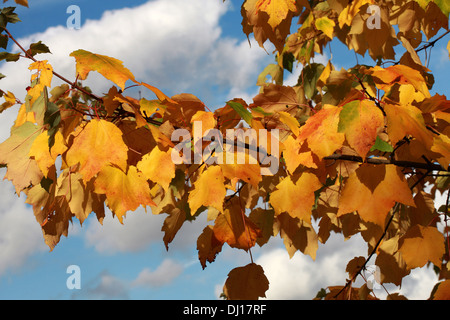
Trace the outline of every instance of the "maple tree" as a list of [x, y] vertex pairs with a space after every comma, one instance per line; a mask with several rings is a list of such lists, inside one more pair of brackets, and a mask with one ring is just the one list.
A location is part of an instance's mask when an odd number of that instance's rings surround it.
[[[265, 68], [257, 80], [260, 91], [250, 104], [238, 97], [225, 103], [224, 107], [212, 111], [195, 95], [184, 93], [169, 97], [151, 84], [138, 81], [119, 59], [79, 49], [69, 54], [76, 64], [75, 80], [71, 81], [56, 72], [57, 67], [37, 58], [39, 54], [51, 52], [42, 41], [23, 48], [8, 30], [7, 24], [19, 22], [13, 6], [1, 9], [0, 59], [10, 62], [29, 58], [32, 75], [24, 103], [11, 92], [0, 91], [5, 101], [0, 107], [0, 112], [19, 105], [10, 137], [0, 145], [0, 166], [8, 168], [5, 176], [32, 207], [46, 243], [52, 250], [63, 235], [67, 237], [69, 224], [75, 218], [82, 223], [93, 212], [101, 223], [107, 206], [122, 224], [126, 215], [141, 206], [156, 214], [167, 214], [162, 228], [164, 242], [167, 249], [184, 223], [204, 214], [209, 220], [197, 240], [198, 258], [203, 268], [214, 261], [225, 245], [249, 252], [250, 264], [232, 269], [224, 285], [224, 296], [231, 299], [256, 299], [264, 296], [270, 285], [262, 267], [253, 262], [251, 247], [264, 245], [274, 237], [281, 237], [290, 257], [298, 251], [315, 259], [319, 243], [326, 243], [331, 233], [342, 233], [347, 239], [359, 233], [367, 243], [367, 257], [356, 257], [347, 264], [348, 279], [339, 286], [331, 286], [317, 295], [318, 299], [376, 299], [366, 283], [359, 288], [352, 286], [374, 256], [380, 271], [380, 283], [399, 284], [413, 269], [432, 264], [440, 278], [430, 295], [430, 299], [448, 299], [450, 295], [449, 213], [450, 103], [444, 95], [430, 93], [434, 80], [432, 73], [418, 55], [449, 34], [449, 3], [442, 0], [244, 0], [241, 7], [243, 33], [253, 37], [265, 51], [267, 42], [273, 44], [275, 62]], [[336, 70], [331, 57], [326, 65], [312, 61], [333, 41], [339, 41], [359, 55], [372, 57], [373, 65], [356, 65], [349, 69]], [[98, 96], [81, 82], [94, 70], [114, 84], [106, 95]], [[151, 90], [155, 100], [137, 99], [126, 95], [126, 82]], [[250, 139], [253, 133], [261, 142], [252, 156], [250, 142], [238, 144], [239, 136], [228, 136], [229, 129], [238, 129]], [[298, 83], [292, 87], [283, 83], [284, 72], [292, 72], [295, 62], [303, 66]], [[22, 52], [6, 52], [9, 41], [14, 41]], [[436, 209], [434, 201], [445, 194], [446, 204]], [[63, 79], [64, 84], [52, 88], [52, 77]], [[266, 170], [270, 159], [277, 162], [276, 170]], [[28, 6], [28, 0], [14, 0], [17, 4]], [[390, 299], [405, 298], [396, 294], [387, 294]], [[396, 61], [396, 46], [403, 55]], [[263, 138], [264, 129], [270, 134]]]

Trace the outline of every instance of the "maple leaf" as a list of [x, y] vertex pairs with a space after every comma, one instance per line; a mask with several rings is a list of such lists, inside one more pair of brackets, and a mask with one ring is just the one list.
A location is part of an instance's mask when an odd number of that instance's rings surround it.
[[325, 16], [326, 17], [322, 17], [315, 20], [315, 25], [317, 28], [317, 29], [322, 31], [323, 32], [331, 39], [333, 38], [335, 23], [334, 21]]
[[265, 297], [265, 293], [269, 287], [269, 282], [261, 266], [254, 263], [251, 263], [243, 267], [234, 268], [228, 275], [223, 290], [226, 297], [231, 300], [256, 300], [260, 297]]
[[0, 164], [4, 164], [7, 165], [7, 171], [5, 177], [14, 184], [17, 194], [19, 195], [21, 191], [30, 185], [34, 185], [40, 182], [43, 176], [35, 159], [30, 158], [28, 155], [35, 139], [39, 136], [41, 129], [31, 122], [25, 122], [20, 126], [11, 128], [11, 135], [7, 140], [0, 144]]
[[122, 132], [113, 123], [103, 120], [92, 119], [84, 128], [78, 127], [78, 130], [72, 134], [73, 141], [65, 155], [65, 159], [68, 166], [72, 166], [80, 163], [79, 171], [83, 174], [83, 179], [87, 181], [94, 177], [101, 169], [110, 164], [116, 165], [124, 171], [127, 165], [127, 155], [128, 149], [122, 138]]
[[195, 215], [198, 209], [202, 206], [211, 206], [222, 212], [223, 210], [223, 202], [226, 194], [226, 190], [224, 184], [224, 179], [222, 171], [219, 166], [210, 166], [202, 172], [194, 183], [194, 189], [189, 194], [188, 200], [192, 215]]
[[339, 116], [342, 108], [331, 106], [329, 106], [319, 111], [308, 119], [304, 125], [300, 128], [300, 132], [298, 137], [301, 142], [306, 141], [311, 151], [321, 159], [334, 153], [337, 149], [341, 148], [345, 140], [345, 134], [338, 132]]
[[64, 143], [62, 135], [60, 132], [57, 132], [55, 138], [55, 143], [50, 150], [48, 144], [49, 137], [48, 132], [49, 131], [45, 130], [37, 136], [32, 145], [28, 154], [30, 157], [35, 159], [40, 169], [46, 178], [50, 167], [54, 165], [56, 160], [57, 156], [63, 154], [67, 149]]
[[69, 54], [76, 59], [76, 71], [80, 80], [85, 80], [91, 71], [96, 71], [119, 86], [123, 91], [125, 88], [125, 84], [127, 80], [136, 81], [132, 73], [128, 69], [124, 67], [122, 61], [114, 58], [103, 55], [93, 53], [80, 49]]
[[376, 107], [374, 102], [369, 100], [355, 100], [344, 105], [339, 117], [340, 119], [338, 127], [338, 132], [344, 132], [349, 145], [362, 157], [363, 161], [367, 154], [376, 141], [377, 135], [384, 127], [384, 116], [380, 109]]
[[372, 75], [377, 86], [382, 90], [389, 92], [389, 90], [395, 82], [396, 84], [404, 85], [411, 84], [416, 90], [420, 92], [426, 97], [431, 97], [425, 81], [423, 77], [419, 71], [415, 70], [408, 66], [398, 64], [398, 65], [387, 67], [389, 68], [383, 68], [376, 66], [370, 69], [368, 73]]
[[410, 206], [415, 206], [410, 189], [400, 169], [393, 165], [377, 165], [363, 164], [355, 172], [351, 174], [345, 183], [339, 201], [339, 209], [337, 215], [338, 217], [350, 212], [357, 211], [360, 217], [365, 221], [372, 222], [384, 227], [387, 214], [397, 201]]
[[409, 269], [420, 268], [430, 261], [437, 266], [441, 265], [442, 258], [445, 252], [445, 240], [443, 234], [434, 227], [428, 226], [415, 225], [409, 229], [403, 237], [399, 241], [399, 250]]
[[450, 300], [450, 280], [443, 280], [445, 281], [438, 282], [434, 288], [433, 290], [430, 298], [433, 300]]
[[216, 255], [222, 250], [223, 242], [218, 241], [213, 231], [213, 226], [208, 225], [204, 229], [202, 233], [197, 240], [197, 247], [199, 259], [203, 269], [206, 267], [206, 262], [212, 263], [215, 259]]
[[81, 225], [93, 211], [95, 212], [99, 221], [102, 222], [105, 215], [104, 209], [105, 195], [94, 193], [94, 182], [91, 180], [86, 183], [84, 182], [80, 173], [78, 172], [73, 172], [69, 169], [65, 169], [57, 180], [57, 187], [56, 196], [60, 197], [64, 197], [71, 211], [80, 222]]
[[295, 177], [288, 176], [281, 181], [276, 187], [276, 190], [271, 193], [269, 201], [275, 211], [276, 216], [282, 214], [280, 213], [287, 212], [291, 217], [301, 219], [308, 223], [311, 223], [311, 215], [312, 209], [315, 199], [314, 192], [319, 189], [322, 185], [317, 177], [311, 173], [305, 172], [298, 176], [293, 176]]
[[269, 16], [268, 24], [273, 28], [277, 27], [282, 21], [286, 18], [289, 11], [295, 12], [297, 10], [296, 5], [296, 0], [258, 0], [256, 4], [256, 9], [266, 12]]
[[405, 137], [412, 136], [420, 141], [426, 148], [430, 148], [433, 142], [433, 137], [431, 132], [426, 127], [422, 112], [416, 107], [412, 105], [397, 105], [385, 104], [384, 109], [386, 114], [387, 124], [387, 132], [391, 141], [392, 145], [394, 145]]
[[171, 154], [172, 152], [172, 147], [165, 151], [160, 150], [159, 147], [155, 147], [151, 152], [143, 156], [142, 160], [137, 164], [138, 170], [142, 172], [145, 178], [157, 183], [162, 186], [164, 190], [168, 189], [171, 181], [175, 176], [175, 164], [173, 163]]
[[314, 260], [315, 260], [318, 247], [318, 236], [312, 226], [302, 220], [293, 217], [287, 213], [282, 213], [276, 217], [274, 224], [274, 235], [280, 234], [290, 258], [292, 258], [297, 251], [298, 250], [310, 256]]
[[98, 174], [94, 182], [95, 189], [94, 191], [99, 194], [105, 194], [107, 200], [108, 206], [111, 210], [118, 218], [121, 223], [123, 223], [123, 218], [127, 211], [135, 211], [141, 204], [145, 209], [145, 206], [156, 206], [156, 205], [150, 196], [150, 189], [147, 180], [137, 170], [136, 166], [129, 166], [127, 173], [116, 167], [105, 166]]
[[230, 247], [247, 250], [254, 246], [257, 238], [261, 235], [261, 231], [256, 226], [244, 213], [238, 199], [233, 198], [223, 213], [220, 213], [216, 219], [213, 229], [214, 235], [216, 239], [223, 243], [227, 242]]
[[179, 208], [173, 208], [166, 219], [164, 221], [161, 231], [165, 232], [164, 233], [163, 241], [164, 241], [166, 248], [167, 251], [168, 249], [168, 245], [172, 242], [175, 237], [176, 234], [186, 220], [186, 213], [182, 210]]

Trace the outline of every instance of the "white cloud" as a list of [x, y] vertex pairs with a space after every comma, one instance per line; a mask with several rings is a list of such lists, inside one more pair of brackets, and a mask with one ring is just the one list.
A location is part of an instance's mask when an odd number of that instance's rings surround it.
[[106, 254], [110, 254], [128, 252], [135, 252], [146, 248], [151, 243], [157, 241], [162, 242], [162, 235], [161, 228], [163, 215], [158, 216], [150, 214], [152, 212], [145, 212], [142, 208], [138, 208], [135, 212], [128, 212], [123, 224], [122, 224], [115, 218], [113, 219], [109, 210], [108, 211], [102, 225], [95, 220], [95, 218], [89, 220], [89, 224], [83, 234], [87, 246], [93, 246], [99, 253]]
[[[36, 221], [32, 209], [25, 204], [23, 195], [19, 198], [14, 193], [14, 189], [12, 185], [9, 181], [0, 181], [0, 204], [1, 202], [0, 213], [0, 276], [8, 272], [10, 272], [20, 267], [26, 262], [28, 257], [36, 253], [42, 252], [49, 249], [44, 242], [39, 224]], [[4, 174], [4, 169], [1, 169], [0, 174]]]
[[168, 284], [175, 280], [183, 271], [183, 266], [180, 264], [170, 259], [166, 259], [154, 270], [147, 268], [143, 269], [132, 283], [132, 286], [142, 286], [151, 288], [163, 286]]
[[[229, 9], [230, 5], [219, 0], [160, 0], [148, 2], [135, 8], [127, 8], [105, 12], [100, 20], [87, 20], [79, 30], [71, 30], [63, 26], [52, 27], [41, 33], [31, 35], [18, 41], [25, 47], [41, 39], [49, 47], [52, 53], [38, 56], [39, 59], [48, 59], [57, 72], [71, 80], [75, 80], [75, 60], [68, 55], [74, 50], [82, 49], [114, 57], [123, 61], [125, 66], [132, 72], [139, 81], [145, 81], [170, 94], [189, 92], [197, 95], [206, 103], [218, 105], [216, 88], [224, 95], [235, 87], [246, 88], [254, 86], [261, 61], [270, 58], [262, 49], [255, 45], [250, 47], [246, 39], [239, 40], [221, 37], [222, 31], [219, 25], [220, 18]], [[29, 82], [30, 73], [27, 69], [28, 62], [24, 59], [18, 62], [4, 65], [0, 71], [8, 77], [2, 81], [2, 88], [23, 94], [25, 88]], [[112, 83], [104, 80], [93, 72], [86, 81], [98, 94], [105, 93]]]
[[262, 254], [255, 262], [262, 266], [270, 283], [269, 289], [266, 293], [266, 298], [274, 300], [281, 299], [285, 300], [292, 299], [312, 299], [319, 290], [328, 286], [339, 285], [343, 285], [348, 276], [345, 271], [346, 266], [349, 260], [356, 256], [364, 255], [367, 249], [358, 236], [353, 237], [345, 242], [340, 235], [333, 234], [326, 244], [319, 246], [315, 262], [311, 257], [298, 252], [291, 259], [284, 248], [274, 249]]

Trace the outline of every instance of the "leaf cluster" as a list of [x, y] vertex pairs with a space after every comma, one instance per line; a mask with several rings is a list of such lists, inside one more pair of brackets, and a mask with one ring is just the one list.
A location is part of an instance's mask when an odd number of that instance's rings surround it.
[[[275, 237], [281, 238], [290, 257], [299, 252], [315, 259], [319, 243], [325, 244], [333, 232], [348, 238], [360, 234], [367, 244], [367, 257], [355, 257], [347, 265], [348, 278], [343, 285], [329, 287], [320, 291], [316, 299], [376, 299], [375, 292], [366, 284], [359, 288], [352, 287], [356, 279], [363, 276], [371, 257], [379, 270], [379, 283], [399, 285], [412, 270], [432, 263], [440, 279], [429, 298], [449, 298], [449, 236], [448, 231], [450, 140], [450, 103], [444, 95], [431, 95], [432, 74], [417, 54], [422, 51], [428, 52], [434, 43], [448, 34], [449, 7], [445, 1], [399, 0], [245, 0], [241, 6], [243, 33], [253, 35], [261, 48], [268, 42], [273, 43], [275, 63], [267, 65], [257, 80], [260, 91], [250, 104], [238, 97], [226, 102], [222, 108], [212, 111], [196, 96], [184, 93], [170, 97], [154, 86], [137, 80], [120, 60], [80, 49], [69, 54], [76, 62], [76, 81], [70, 81], [55, 72], [47, 60], [36, 60], [35, 55], [51, 52], [41, 41], [16, 54], [2, 52], [0, 59], [15, 61], [22, 58], [32, 60], [29, 69], [34, 72], [23, 103], [11, 93], [2, 91], [5, 101], [0, 111], [20, 105], [10, 138], [0, 144], [0, 165], [7, 167], [6, 178], [12, 182], [18, 195], [24, 194], [42, 228], [45, 241], [52, 250], [63, 235], [67, 237], [69, 224], [76, 217], [82, 224], [92, 212], [102, 223], [106, 206], [122, 224], [127, 214], [141, 206], [166, 217], [162, 227], [164, 243], [167, 249], [183, 225], [205, 214], [208, 222], [197, 240], [198, 258], [203, 268], [214, 261], [225, 246], [249, 252], [250, 264], [232, 269], [225, 283], [223, 296], [232, 299], [256, 299], [264, 296], [270, 285], [262, 267], [254, 263], [250, 250], [257, 245], [262, 247]], [[312, 61], [336, 40], [358, 54], [371, 56], [374, 65], [356, 65], [349, 69], [336, 70], [331, 58], [326, 65]], [[113, 83], [107, 94], [99, 96], [81, 84], [91, 72], [97, 72]], [[0, 15], [3, 30], [0, 44], [6, 50], [8, 38], [16, 41], [5, 26], [18, 20], [12, 9], [4, 8]], [[155, 94], [155, 100], [137, 99], [125, 93], [132, 86], [139, 86]], [[303, 66], [297, 85], [284, 85], [285, 71], [292, 72], [295, 64]], [[441, 194], [447, 194], [446, 204], [437, 209], [433, 201]], [[248, 140], [226, 135], [232, 128], [247, 136]], [[404, 48], [400, 60], [394, 61], [396, 45]], [[52, 88], [51, 81], [54, 76], [64, 80], [64, 84]], [[180, 132], [187, 137], [180, 142], [173, 135]], [[373, 18], [379, 19], [377, 28], [371, 28]], [[396, 294], [388, 294], [391, 299], [403, 298]], [[255, 148], [251, 139], [261, 142]], [[276, 171], [268, 167], [277, 163]], [[15, 1], [26, 6], [26, 1]]]

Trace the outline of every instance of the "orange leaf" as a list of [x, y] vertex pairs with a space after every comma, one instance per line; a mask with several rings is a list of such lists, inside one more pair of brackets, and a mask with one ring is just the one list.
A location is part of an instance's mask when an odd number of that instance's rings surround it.
[[321, 159], [334, 153], [337, 149], [341, 148], [346, 136], [342, 133], [338, 132], [339, 115], [341, 111], [340, 107], [329, 106], [321, 110], [309, 118], [300, 130], [299, 138], [300, 142], [307, 141], [310, 149], [315, 154]]
[[144, 207], [148, 205], [152, 206], [156, 206], [150, 196], [150, 189], [147, 180], [138, 172], [136, 167], [130, 166], [127, 173], [118, 168], [110, 166], [105, 166], [99, 173], [94, 182], [95, 188], [95, 192], [99, 194], [105, 194], [107, 199], [108, 206], [111, 210], [118, 218], [121, 223], [123, 223], [123, 217], [127, 211], [134, 211], [141, 205]]
[[415, 204], [411, 192], [405, 179], [400, 169], [394, 165], [376, 165], [364, 164], [351, 174], [345, 184], [339, 200], [339, 209], [337, 215], [338, 217], [350, 212], [357, 211], [361, 218], [365, 221], [372, 222], [384, 227], [387, 214], [397, 201], [398, 202], [415, 207]]
[[413, 85], [416, 90], [422, 93], [425, 97], [429, 98], [431, 96], [427, 87], [427, 85], [423, 77], [420, 72], [405, 65], [398, 64], [384, 69], [378, 66], [371, 68], [369, 72], [376, 80], [377, 87], [381, 88], [380, 89], [388, 92], [394, 83], [403, 85], [408, 84]]
[[409, 229], [403, 237], [399, 241], [399, 250], [408, 268], [413, 269], [418, 267], [422, 267], [430, 261], [437, 266], [441, 265], [442, 258], [445, 253], [445, 240], [443, 234], [434, 227], [426, 227], [419, 225], [415, 225]]
[[440, 282], [436, 285], [436, 289], [432, 296], [432, 299], [435, 300], [450, 300], [450, 280], [445, 280], [441, 282]]
[[216, 239], [223, 243], [226, 242], [233, 248], [237, 248], [247, 250], [255, 245], [257, 238], [261, 235], [261, 231], [256, 226], [243, 212], [239, 204], [239, 200], [235, 201], [231, 200], [232, 204], [228, 208], [224, 210], [224, 213], [219, 214], [215, 221], [215, 224], [213, 229]]

